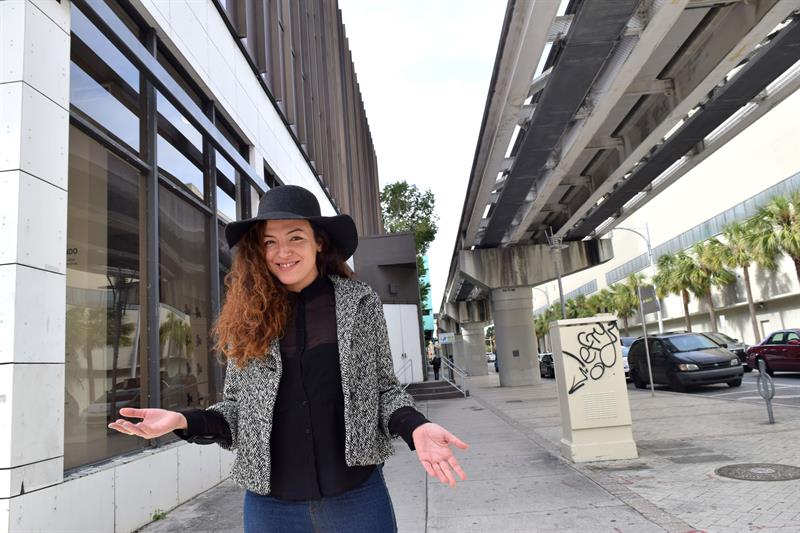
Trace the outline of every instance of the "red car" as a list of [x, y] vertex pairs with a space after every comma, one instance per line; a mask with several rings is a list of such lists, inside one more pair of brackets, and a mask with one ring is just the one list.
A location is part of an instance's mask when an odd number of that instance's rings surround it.
[[749, 347], [747, 351], [747, 361], [750, 368], [759, 369], [758, 360], [762, 358], [765, 363], [767, 372], [770, 376], [776, 371], [789, 371], [800, 372], [800, 329], [789, 329], [775, 332], [765, 338], [761, 343]]

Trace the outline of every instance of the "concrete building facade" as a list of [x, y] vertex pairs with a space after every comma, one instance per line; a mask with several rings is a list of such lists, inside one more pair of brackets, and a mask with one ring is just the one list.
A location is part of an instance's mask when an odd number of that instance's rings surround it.
[[170, 435], [149, 442], [107, 429], [121, 407], [201, 408], [219, 399], [224, 375], [210, 344], [209, 329], [224, 297], [224, 278], [232, 261], [222, 233], [228, 221], [250, 217], [264, 191], [279, 184], [299, 184], [316, 194], [324, 214], [351, 213], [362, 236], [382, 233], [375, 154], [337, 2], [133, 0], [86, 1], [2, 0], [0, 4], [0, 201], [3, 214], [0, 243], [0, 531], [133, 531], [151, 520], [156, 512], [174, 507], [226, 478], [233, 457], [216, 446], [188, 446]]

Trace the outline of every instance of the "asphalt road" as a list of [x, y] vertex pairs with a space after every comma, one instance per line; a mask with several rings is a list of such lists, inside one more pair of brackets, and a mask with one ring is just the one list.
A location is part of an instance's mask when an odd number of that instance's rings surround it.
[[[708, 385], [690, 389], [684, 394], [711, 396], [729, 400], [756, 403], [764, 405], [765, 401], [760, 396], [756, 385], [757, 371], [744, 374], [742, 386], [733, 389], [725, 384]], [[800, 373], [790, 373], [778, 372], [773, 377], [775, 388], [775, 396], [772, 404], [800, 407]], [[656, 390], [668, 390], [670, 388], [656, 385]], [[629, 383], [629, 388], [633, 388], [633, 384]]]

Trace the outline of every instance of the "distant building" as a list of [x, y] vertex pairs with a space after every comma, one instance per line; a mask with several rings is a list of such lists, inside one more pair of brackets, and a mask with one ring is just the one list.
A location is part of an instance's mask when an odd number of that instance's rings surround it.
[[[435, 336], [435, 325], [431, 292], [429, 289], [427, 296], [424, 301], [421, 302], [421, 310], [422, 314], [424, 338], [426, 347], [432, 341]], [[425, 268], [425, 275], [420, 278], [420, 284], [430, 284], [428, 257], [429, 256], [425, 255], [422, 258], [423, 264]]]

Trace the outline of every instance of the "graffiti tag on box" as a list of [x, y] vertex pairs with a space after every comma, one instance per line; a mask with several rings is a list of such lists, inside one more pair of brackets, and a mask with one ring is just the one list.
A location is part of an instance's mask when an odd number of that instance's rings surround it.
[[616, 362], [619, 343], [619, 337], [615, 322], [605, 324], [597, 323], [590, 332], [583, 331], [578, 334], [577, 338], [579, 346], [578, 353], [574, 354], [564, 350], [563, 354], [574, 359], [579, 365], [576, 372], [572, 377], [572, 383], [568, 392], [572, 394], [590, 382], [599, 380], [604, 376], [606, 369], [613, 367]]

